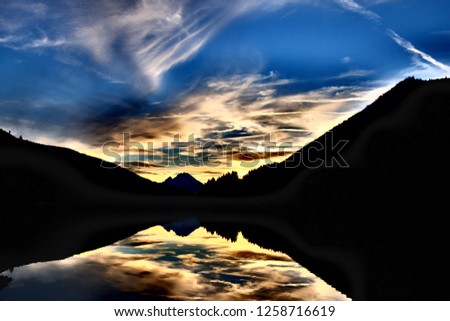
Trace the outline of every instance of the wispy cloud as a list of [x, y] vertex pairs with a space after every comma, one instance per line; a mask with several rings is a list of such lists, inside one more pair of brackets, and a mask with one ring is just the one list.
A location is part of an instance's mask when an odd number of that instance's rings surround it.
[[359, 78], [366, 77], [372, 74], [373, 74], [374, 71], [370, 70], [360, 69], [354, 69], [356, 70], [351, 70], [329, 78], [327, 79], [342, 79], [355, 78]]
[[395, 2], [398, 0], [361, 0], [368, 6], [373, 6], [382, 4], [387, 3]]
[[[62, 45], [80, 50], [95, 60], [98, 65], [96, 69], [112, 78], [128, 82], [145, 92], [149, 92], [157, 88], [163, 75], [173, 67], [193, 57], [214, 34], [235, 17], [251, 10], [274, 10], [293, 3], [311, 3], [311, 0], [283, 0], [271, 1], [267, 0], [235, 1], [210, 1], [206, 2], [192, 1], [164, 1], [136, 0], [125, 2], [114, 2], [107, 0], [99, 0], [94, 2], [82, 0], [74, 2], [63, 2], [49, 6], [39, 3], [20, 2], [8, 4], [8, 10], [13, 10], [16, 14], [4, 22], [10, 26], [19, 23], [20, 27], [15, 27], [13, 36], [21, 41], [9, 43], [10, 47], [19, 50], [58, 46]], [[44, 35], [38, 38], [31, 36], [36, 32], [29, 32], [37, 25], [35, 20], [44, 16], [59, 27], [43, 31]], [[2, 43], [10, 42], [9, 37], [3, 37]], [[27, 12], [32, 14], [25, 18]], [[16, 13], [21, 10], [22, 16]]]
[[319, 0], [247, 0], [249, 1], [244, 1], [246, 2], [238, 5], [243, 7], [240, 7], [245, 10], [255, 9], [256, 8], [268, 11], [276, 10], [284, 6], [294, 4], [304, 4], [313, 5], [318, 4]]
[[51, 39], [50, 39], [44, 34], [45, 35], [41, 38], [36, 39], [20, 47], [22, 49], [27, 49], [31, 48], [35, 49], [38, 48], [53, 47], [57, 47], [65, 44], [66, 42], [65, 38]]
[[7, 37], [0, 37], [0, 44], [4, 43], [3, 44], [9, 43], [14, 40], [14, 37], [10, 36], [5, 36]]
[[352, 60], [353, 59], [349, 56], [345, 56], [341, 58], [341, 62], [344, 64], [349, 64]]
[[[148, 91], [157, 87], [163, 74], [170, 69], [192, 57], [215, 33], [232, 19], [245, 12], [256, 9], [265, 10], [275, 10], [285, 5], [295, 3], [307, 3], [312, 2], [307, 0], [280, 0], [276, 1], [260, 0], [253, 0], [244, 2], [236, 1], [223, 2], [219, 1], [213, 1], [206, 3], [187, 1], [156, 2], [150, 1], [142, 1], [123, 13], [103, 14], [94, 24], [85, 24], [75, 32], [75, 41], [79, 46], [84, 47], [101, 63], [108, 63], [119, 57], [116, 56], [128, 57], [135, 66], [135, 71], [140, 74], [139, 81], [144, 81]], [[123, 51], [118, 53], [114, 48], [120, 43]]]
[[47, 5], [43, 3], [39, 2], [17, 1], [11, 4], [12, 8], [25, 11], [26, 12], [30, 13], [37, 16], [43, 16], [47, 13], [48, 9]]
[[48, 11], [48, 7], [44, 4], [39, 2], [32, 2], [21, 0], [15, 1], [2, 1], [0, 4], [0, 32], [18, 32], [32, 24], [39, 20], [45, 19]]
[[0, 45], [11, 49], [18, 50], [36, 49], [58, 47], [66, 44], [66, 39], [63, 37], [56, 38], [51, 40], [45, 33], [41, 32], [41, 36], [37, 38], [27, 38], [27, 39], [19, 37], [9, 36], [0, 39]]
[[[440, 62], [428, 54], [416, 48], [412, 43], [407, 40], [403, 38], [394, 31], [388, 28], [387, 30], [388, 34], [397, 44], [408, 52], [414, 55], [416, 64], [420, 66], [424, 69], [429, 69], [420, 62], [417, 58], [419, 57], [424, 61], [441, 70], [446, 72], [450, 72], [450, 66]], [[362, 15], [378, 23], [381, 21], [381, 17], [377, 14], [367, 9], [359, 4], [353, 0], [335, 0], [336, 4], [337, 3], [345, 9]], [[368, 4], [378, 4], [388, 2], [392, 2], [388, 0], [373, 0]]]
[[43, 16], [47, 13], [48, 9], [47, 5], [43, 3], [39, 2], [34, 2], [23, 0], [16, 0], [18, 1], [5, 2], [1, 4], [0, 3], [0, 8], [6, 10], [12, 10], [23, 11], [29, 14], [35, 15], [38, 16]]
[[114, 10], [107, 11], [97, 17], [93, 23], [90, 16], [86, 22], [84, 17], [75, 17], [82, 22], [82, 27], [76, 29], [72, 40], [74, 45], [84, 48], [101, 64], [108, 64], [114, 61], [126, 61], [138, 75], [137, 81], [147, 90], [154, 89], [158, 84], [161, 77], [167, 70], [192, 56], [205, 42], [218, 25], [220, 25], [227, 16], [221, 15], [212, 20], [211, 12], [204, 12], [200, 10], [192, 15], [184, 12], [183, 3], [142, 1], [122, 13], [118, 13]]
[[450, 30], [441, 30], [433, 32], [433, 34], [437, 35], [441, 35], [450, 36]]
[[362, 15], [370, 19], [375, 21], [379, 21], [381, 19], [379, 15], [363, 7], [353, 0], [335, 0], [335, 2], [345, 9]]
[[438, 68], [446, 72], [450, 72], [450, 66], [438, 61], [432, 57], [428, 54], [415, 48], [413, 44], [400, 36], [395, 32], [394, 31], [389, 29], [388, 32], [391, 37], [396, 43], [407, 51], [419, 57], [425, 61]]

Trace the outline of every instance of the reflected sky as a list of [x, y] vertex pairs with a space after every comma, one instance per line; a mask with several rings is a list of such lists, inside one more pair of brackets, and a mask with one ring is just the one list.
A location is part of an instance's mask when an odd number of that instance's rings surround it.
[[200, 227], [187, 237], [178, 236], [172, 231], [168, 232], [161, 226], [155, 226], [109, 246], [68, 258], [64, 260], [32, 264], [3, 272], [2, 275], [12, 277], [12, 281], [0, 294], [0, 300], [349, 300], [346, 296], [340, 293], [283, 253], [263, 249], [249, 242], [240, 233], [236, 242], [231, 242]]

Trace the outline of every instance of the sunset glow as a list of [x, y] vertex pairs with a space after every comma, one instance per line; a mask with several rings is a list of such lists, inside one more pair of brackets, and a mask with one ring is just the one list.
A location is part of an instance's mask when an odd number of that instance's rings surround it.
[[[314, 1], [310, 0], [192, 1], [63, 1], [59, 2], [22, 0], [1, 2], [0, 7], [0, 82], [0, 127], [32, 141], [66, 147], [128, 167], [140, 175], [155, 181], [161, 181], [180, 172], [189, 172], [202, 182], [234, 170], [244, 176], [249, 170], [267, 163], [278, 162], [363, 108], [404, 77], [434, 78], [449, 76], [450, 53], [448, 3], [444, 1], [359, 0]], [[145, 149], [124, 155], [123, 134], [129, 135], [131, 142], [141, 144]], [[118, 142], [119, 159], [105, 153], [105, 143]], [[260, 153], [267, 136], [277, 145]], [[170, 163], [174, 159], [181, 159], [181, 163]], [[420, 24], [415, 18], [420, 11]], [[223, 152], [223, 146], [233, 147]], [[170, 146], [178, 139], [175, 149]]]

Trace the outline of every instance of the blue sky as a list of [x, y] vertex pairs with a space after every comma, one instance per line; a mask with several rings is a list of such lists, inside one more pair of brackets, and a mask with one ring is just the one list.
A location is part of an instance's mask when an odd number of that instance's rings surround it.
[[[179, 171], [190, 171], [202, 181], [233, 169], [243, 175], [250, 167], [281, 159], [362, 108], [401, 79], [412, 76], [428, 79], [448, 76], [450, 72], [450, 26], [448, 1], [386, 0], [305, 0], [153, 1], [147, 0], [51, 1], [7, 0], [0, 3], [0, 127], [31, 140], [68, 147], [112, 161], [101, 147], [109, 141], [123, 141], [123, 133], [127, 133], [144, 147], [121, 159], [125, 167], [131, 161], [141, 161], [150, 166], [131, 168], [145, 177], [158, 181]], [[192, 165], [181, 169], [171, 160], [180, 155]], [[277, 146], [269, 150], [261, 146], [267, 133]], [[163, 142], [172, 143], [177, 133], [181, 142], [191, 142], [164, 149]], [[244, 154], [258, 155], [259, 162], [241, 162]]]

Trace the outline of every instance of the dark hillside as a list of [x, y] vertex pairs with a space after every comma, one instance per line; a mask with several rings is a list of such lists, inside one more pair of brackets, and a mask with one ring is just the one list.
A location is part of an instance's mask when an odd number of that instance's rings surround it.
[[130, 193], [154, 195], [182, 195], [182, 191], [147, 180], [126, 169], [119, 167], [112, 163], [102, 162], [102, 160], [79, 153], [70, 149], [39, 144], [18, 138], [0, 129], [0, 150], [2, 157], [0, 171], [0, 199], [7, 202], [20, 201], [32, 202], [36, 201], [56, 201], [65, 193], [64, 186], [70, 186], [71, 182], [63, 179], [68, 168], [76, 172], [80, 178], [91, 184], [111, 190]]

